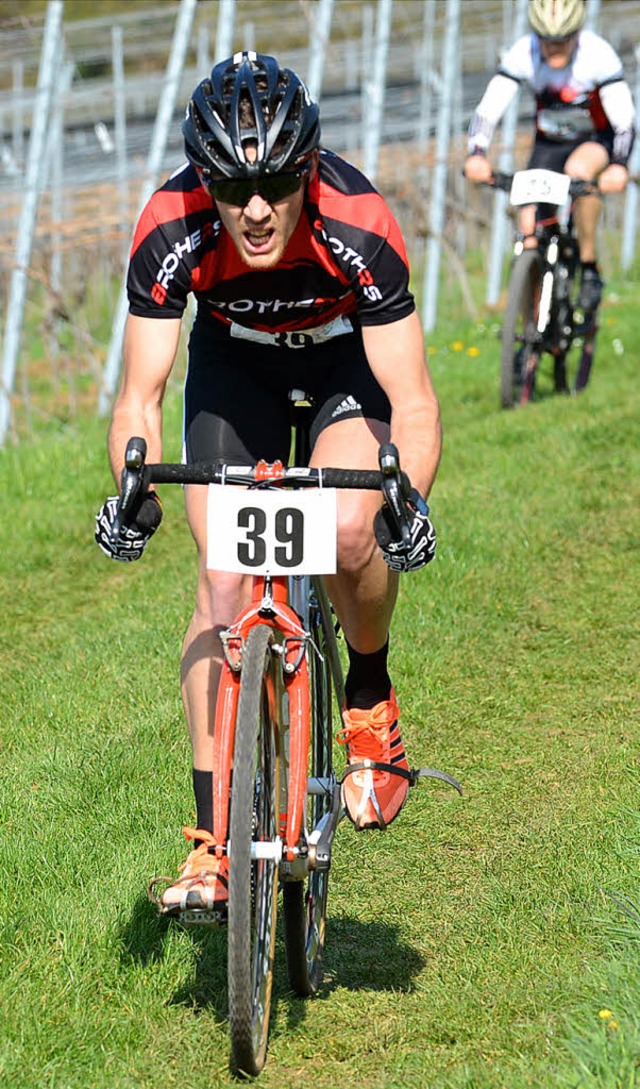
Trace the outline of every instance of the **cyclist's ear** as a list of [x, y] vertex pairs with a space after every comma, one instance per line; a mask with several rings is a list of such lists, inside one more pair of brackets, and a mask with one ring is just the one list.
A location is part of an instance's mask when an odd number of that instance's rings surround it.
[[319, 152], [316, 148], [311, 154], [310, 159], [311, 164], [308, 179], [310, 181], [314, 178], [318, 170], [319, 162]]

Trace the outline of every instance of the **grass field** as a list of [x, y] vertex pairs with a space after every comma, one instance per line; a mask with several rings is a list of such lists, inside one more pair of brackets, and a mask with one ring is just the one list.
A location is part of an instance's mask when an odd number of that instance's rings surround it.
[[[446, 1089], [520, 1089], [543, 1086], [630, 1089], [640, 1083], [640, 856], [638, 640], [640, 457], [636, 385], [640, 342], [634, 284], [610, 283], [592, 386], [580, 399], [547, 399], [523, 411], [504, 413], [497, 408], [497, 340], [493, 329], [457, 323], [434, 337], [430, 361], [443, 409], [446, 451], [431, 502], [440, 548], [432, 567], [404, 580], [393, 634], [392, 665], [411, 762], [443, 768], [463, 780], [464, 798], [431, 783], [415, 790], [402, 817], [386, 834], [357, 835], [346, 823], [340, 828], [332, 878], [325, 984], [318, 999], [305, 1004], [289, 993], [279, 946], [270, 1057], [260, 1082], [272, 1089], [430, 1086]], [[192, 548], [177, 494], [166, 494], [166, 521], [139, 565], [110, 565], [93, 543], [93, 514], [110, 488], [102, 423], [89, 421], [0, 453], [1, 696], [0, 1085], [18, 1089], [175, 1089], [228, 1086], [224, 932], [195, 936], [158, 920], [144, 893], [154, 873], [172, 873], [185, 854], [179, 827], [194, 820], [188, 748], [178, 689], [178, 660], [194, 587]], [[178, 455], [180, 407], [172, 396], [167, 407], [167, 457]]]

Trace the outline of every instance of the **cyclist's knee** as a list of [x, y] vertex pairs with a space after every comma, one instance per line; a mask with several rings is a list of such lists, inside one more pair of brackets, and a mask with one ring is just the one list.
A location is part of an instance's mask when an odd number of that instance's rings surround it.
[[196, 595], [196, 613], [204, 625], [213, 627], [220, 623], [230, 623], [247, 599], [249, 593], [247, 576], [242, 574], [209, 570], [201, 562]]
[[351, 507], [339, 514], [338, 523], [338, 565], [342, 571], [354, 574], [364, 569], [371, 560], [375, 546], [375, 541], [373, 533], [373, 513], [366, 508]]

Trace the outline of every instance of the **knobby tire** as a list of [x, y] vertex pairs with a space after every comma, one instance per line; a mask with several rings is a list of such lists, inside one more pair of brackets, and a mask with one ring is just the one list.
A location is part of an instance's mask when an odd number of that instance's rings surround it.
[[510, 280], [502, 334], [501, 371], [501, 402], [504, 409], [530, 401], [535, 381], [535, 376], [541, 352], [540, 337], [537, 331], [537, 325], [542, 275], [542, 262], [538, 249], [526, 249], [515, 259]]
[[273, 721], [276, 702], [275, 657], [271, 653], [272, 629], [261, 624], [251, 631], [244, 648], [234, 748], [229, 827], [230, 856], [228, 962], [229, 1014], [231, 1041], [231, 1067], [237, 1073], [254, 1076], [260, 1072], [266, 1059], [273, 973], [278, 885], [276, 863], [271, 860], [251, 861], [251, 840], [274, 841], [278, 831], [278, 786], [280, 770], [278, 750], [277, 723]]

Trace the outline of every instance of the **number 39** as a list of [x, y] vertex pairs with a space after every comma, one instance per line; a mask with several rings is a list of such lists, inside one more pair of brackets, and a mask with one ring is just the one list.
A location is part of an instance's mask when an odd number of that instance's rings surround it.
[[296, 508], [280, 508], [275, 513], [273, 531], [269, 532], [266, 513], [262, 508], [246, 506], [238, 510], [238, 528], [246, 531], [245, 540], [238, 542], [237, 550], [238, 560], [244, 565], [250, 567], [258, 567], [264, 564], [267, 558], [267, 539], [273, 536], [278, 543], [274, 547], [274, 558], [279, 566], [297, 568], [303, 560], [304, 518], [302, 511]]

